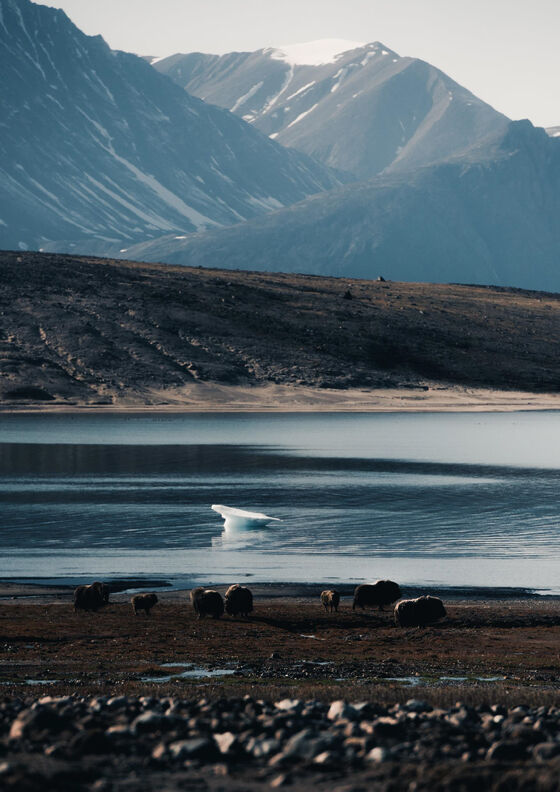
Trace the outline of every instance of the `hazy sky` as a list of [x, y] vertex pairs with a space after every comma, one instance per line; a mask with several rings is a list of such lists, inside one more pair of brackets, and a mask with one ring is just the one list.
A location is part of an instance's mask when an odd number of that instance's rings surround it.
[[400, 54], [423, 58], [438, 67], [500, 111], [513, 118], [529, 118], [538, 126], [560, 126], [560, 91], [557, 84], [560, 71], [560, 0], [391, 0], [39, 0], [43, 4], [63, 8], [72, 20], [88, 34], [102, 34], [111, 47], [142, 54], [159, 55], [196, 51], [220, 53], [236, 50], [241, 51], [324, 38], [339, 38], [367, 42], [379, 40]]

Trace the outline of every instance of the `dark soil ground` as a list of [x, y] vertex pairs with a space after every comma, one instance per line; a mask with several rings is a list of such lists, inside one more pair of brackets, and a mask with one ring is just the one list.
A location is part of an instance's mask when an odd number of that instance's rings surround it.
[[124, 400], [148, 404], [164, 402], [154, 395], [202, 382], [244, 387], [269, 383], [318, 389], [417, 388], [435, 384], [556, 393], [560, 388], [559, 349], [560, 295], [491, 287], [381, 282], [308, 276], [195, 269], [51, 254], [2, 251], [0, 257], [0, 402], [6, 405], [55, 402], [97, 405], [118, 404]]
[[[428, 628], [397, 629], [389, 611], [351, 611], [351, 599], [343, 599], [338, 613], [326, 614], [317, 598], [258, 599], [251, 618], [196, 619], [186, 595], [175, 592], [162, 595], [150, 616], [134, 616], [126, 595], [113, 595], [114, 602], [98, 613], [74, 612], [69, 600], [32, 602], [4, 599], [0, 609], [0, 680], [5, 694], [19, 695], [32, 689], [24, 680], [53, 680], [33, 687], [57, 696], [70, 693], [116, 695], [120, 693], [195, 696], [242, 695], [323, 699], [375, 697], [400, 701], [419, 691], [435, 704], [454, 702], [459, 696], [475, 704], [489, 696], [497, 703], [525, 703], [560, 702], [560, 605], [556, 600], [500, 601], [460, 601], [447, 605], [448, 619]], [[163, 664], [176, 662], [235, 672], [225, 677], [145, 682], [144, 677], [158, 678], [181, 673], [181, 668], [169, 669]], [[477, 678], [497, 677], [492, 682]]]

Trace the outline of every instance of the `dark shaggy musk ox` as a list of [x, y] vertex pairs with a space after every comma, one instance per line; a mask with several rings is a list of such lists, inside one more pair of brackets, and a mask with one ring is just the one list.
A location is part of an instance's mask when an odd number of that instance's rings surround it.
[[370, 607], [377, 607], [382, 611], [384, 605], [390, 605], [401, 597], [402, 593], [398, 584], [389, 580], [379, 580], [372, 584], [362, 584], [356, 587], [354, 592], [353, 609], [354, 611], [357, 605], [363, 609], [367, 606]]
[[74, 591], [73, 599], [74, 605], [74, 610], [96, 611], [103, 607], [108, 601], [108, 587], [106, 597], [104, 591], [104, 585], [99, 582], [95, 582], [91, 584], [78, 586]]
[[225, 594], [225, 609], [227, 614], [234, 616], [240, 615], [246, 617], [253, 611], [253, 596], [251, 590], [238, 584], [234, 584], [228, 588]]
[[144, 594], [140, 594], [134, 595], [131, 599], [131, 603], [136, 616], [140, 610], [144, 610], [147, 616], [149, 615], [151, 609], [158, 601], [157, 595], [154, 593], [148, 593]]
[[217, 591], [210, 589], [206, 589], [203, 587], [198, 587], [190, 591], [190, 598], [194, 609], [199, 619], [203, 618], [204, 616], [209, 615], [218, 620], [224, 612], [224, 605], [222, 597]]
[[425, 595], [415, 599], [405, 600], [400, 601], [395, 607], [394, 612], [395, 622], [397, 626], [404, 627], [420, 627], [437, 621], [446, 616], [446, 611], [444, 606], [442, 600], [436, 597]]
[[331, 614], [334, 611], [338, 612], [338, 607], [340, 600], [340, 594], [335, 590], [325, 590], [320, 594], [321, 601], [326, 611], [330, 610]]

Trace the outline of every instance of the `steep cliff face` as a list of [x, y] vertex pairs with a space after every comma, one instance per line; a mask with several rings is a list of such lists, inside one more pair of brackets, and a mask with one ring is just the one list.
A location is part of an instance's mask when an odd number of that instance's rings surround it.
[[101, 37], [86, 37], [61, 11], [22, 0], [0, 0], [0, 246], [5, 247], [39, 247], [51, 240], [67, 240], [82, 248], [124, 248], [131, 242], [168, 232], [186, 233], [254, 217], [340, 183], [335, 175], [302, 154], [284, 149], [230, 113], [191, 97], [137, 56], [111, 50]]

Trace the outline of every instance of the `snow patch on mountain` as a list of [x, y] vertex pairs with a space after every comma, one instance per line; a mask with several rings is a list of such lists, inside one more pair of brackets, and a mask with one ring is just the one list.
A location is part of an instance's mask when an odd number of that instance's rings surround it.
[[234, 105], [230, 108], [230, 112], [234, 112], [243, 104], [255, 94], [263, 85], [263, 81], [261, 80], [254, 85], [243, 95], [238, 98]]
[[267, 51], [274, 60], [282, 60], [293, 66], [300, 65], [321, 65], [335, 62], [338, 56], [346, 52], [363, 47], [365, 43], [339, 39], [324, 39], [304, 43], [285, 45]]
[[318, 105], [318, 103], [315, 103], [312, 107], [298, 115], [287, 127], [288, 128], [292, 127], [312, 112]]

